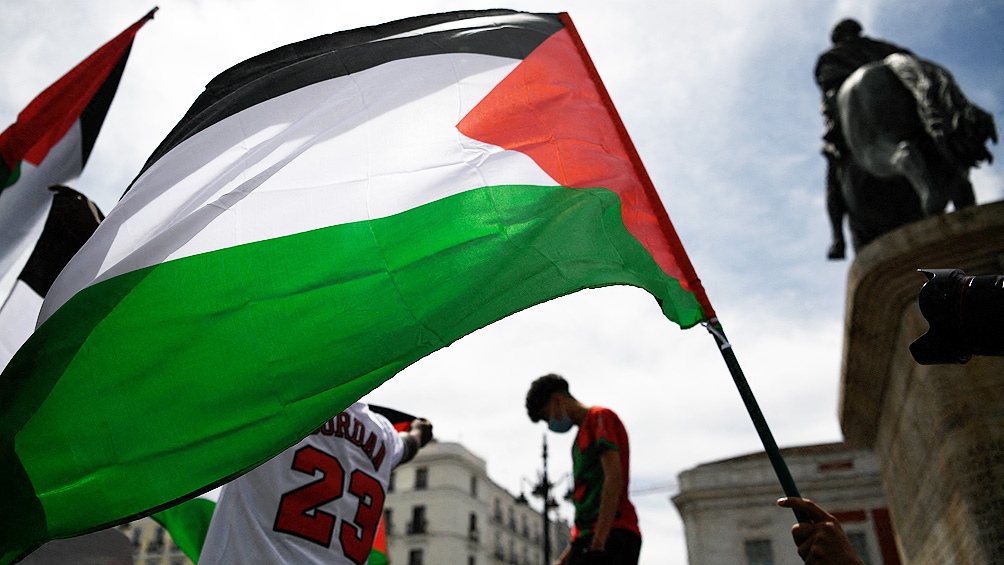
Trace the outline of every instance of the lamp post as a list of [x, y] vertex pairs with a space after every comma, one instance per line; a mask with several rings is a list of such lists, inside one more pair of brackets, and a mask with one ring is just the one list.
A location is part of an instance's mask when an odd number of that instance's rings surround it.
[[550, 491], [554, 484], [550, 482], [548, 474], [548, 452], [547, 439], [546, 432], [543, 437], [543, 447], [542, 451], [543, 467], [543, 471], [540, 477], [540, 481], [534, 486], [533, 495], [539, 497], [543, 500], [543, 525], [544, 565], [551, 565], [550, 553], [551, 544], [549, 510], [558, 506], [557, 502], [550, 496]]

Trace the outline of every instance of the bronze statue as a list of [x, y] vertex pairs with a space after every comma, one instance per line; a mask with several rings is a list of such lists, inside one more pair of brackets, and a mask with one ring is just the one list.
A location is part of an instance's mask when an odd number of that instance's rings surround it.
[[942, 212], [950, 199], [958, 209], [975, 203], [968, 169], [992, 158], [985, 146], [987, 140], [998, 141], [992, 116], [966, 99], [947, 70], [896, 45], [862, 36], [860, 24], [853, 20], [842, 20], [830, 33], [834, 45], [819, 57], [814, 75], [822, 93], [822, 108], [825, 124], [823, 155], [827, 158], [827, 209], [831, 224], [833, 240], [828, 255], [830, 259], [844, 258], [843, 216], [847, 215], [855, 251], [882, 234], [910, 222]]

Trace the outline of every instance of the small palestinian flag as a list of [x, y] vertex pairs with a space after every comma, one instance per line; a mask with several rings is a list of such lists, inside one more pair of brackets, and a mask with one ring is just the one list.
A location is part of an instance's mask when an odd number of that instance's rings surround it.
[[385, 522], [385, 518], [381, 516], [374, 539], [374, 543], [366, 565], [387, 565], [390, 563]]
[[281, 452], [330, 417], [417, 360], [505, 316], [583, 288], [633, 284], [654, 295], [666, 316], [686, 329], [714, 314], [667, 215], [567, 15], [496, 11], [435, 14], [312, 39], [252, 58], [217, 76], [148, 161], [126, 194], [59, 277], [43, 303], [42, 324], [0, 375], [0, 442], [0, 496], [11, 508], [0, 527], [0, 547], [9, 559], [44, 541], [129, 520], [221, 484]]
[[[17, 121], [0, 134], [0, 278], [12, 271], [16, 274], [30, 253], [46, 219], [52, 200], [48, 187], [65, 183], [79, 176], [90, 155], [120, 81], [136, 32], [154, 15], [156, 8], [95, 52], [35, 98], [18, 116]], [[0, 285], [0, 297], [11, 291], [9, 286]]]

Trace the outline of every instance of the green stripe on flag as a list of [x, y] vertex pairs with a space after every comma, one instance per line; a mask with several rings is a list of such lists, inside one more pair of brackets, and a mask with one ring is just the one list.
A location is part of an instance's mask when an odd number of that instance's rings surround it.
[[0, 191], [14, 185], [19, 180], [21, 173], [21, 161], [18, 161], [12, 171], [1, 158], [0, 161], [0, 186]]
[[195, 498], [150, 516], [166, 529], [174, 542], [193, 563], [198, 563], [201, 552], [212, 516], [216, 506], [216, 502], [203, 498]]
[[[0, 382], [25, 378], [25, 386], [3, 404], [28, 410], [0, 412], [0, 437], [16, 437], [16, 463], [5, 456], [0, 463], [0, 499], [16, 493], [20, 462], [44, 508], [50, 537], [121, 521], [187, 495], [262, 462], [415, 361], [492, 322], [533, 305], [586, 288], [620, 284], [642, 287], [659, 299], [667, 316], [686, 328], [704, 317], [695, 297], [663, 272], [622, 223], [619, 198], [609, 190], [527, 186], [498, 186], [469, 191], [386, 218], [331, 227], [174, 260], [107, 280], [81, 291], [51, 317], [12, 360]], [[44, 541], [17, 520], [0, 531], [1, 547]], [[163, 469], [184, 469], [185, 473], [165, 473]], [[187, 402], [171, 401], [184, 394]]]

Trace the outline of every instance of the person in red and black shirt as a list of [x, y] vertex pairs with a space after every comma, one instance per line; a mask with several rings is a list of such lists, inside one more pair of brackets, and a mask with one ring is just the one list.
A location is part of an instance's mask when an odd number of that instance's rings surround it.
[[549, 429], [557, 433], [568, 432], [574, 425], [579, 427], [572, 447], [575, 518], [570, 544], [554, 563], [557, 565], [637, 565], [641, 546], [641, 538], [636, 511], [628, 496], [629, 462], [630, 449], [626, 431], [618, 416], [611, 409], [585, 405], [570, 395], [567, 380], [551, 373], [534, 380], [527, 394], [526, 408], [532, 422], [547, 421]]

